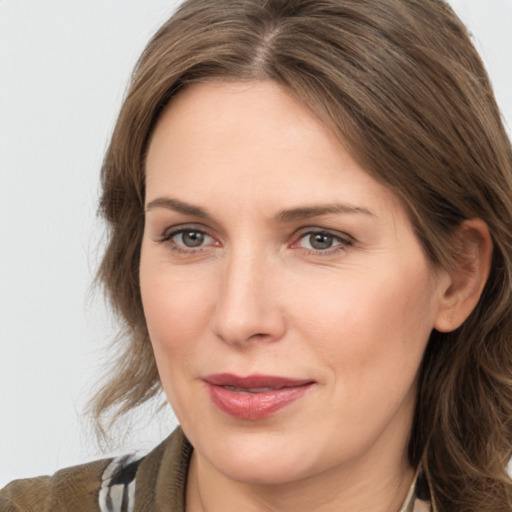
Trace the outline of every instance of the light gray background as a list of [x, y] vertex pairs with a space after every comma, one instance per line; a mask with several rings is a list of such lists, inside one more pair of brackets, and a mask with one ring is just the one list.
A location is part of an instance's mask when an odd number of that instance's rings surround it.
[[[59, 468], [100, 457], [81, 412], [104, 361], [106, 346], [116, 331], [99, 296], [88, 291], [99, 258], [103, 228], [96, 218], [99, 167], [133, 64], [153, 31], [174, 11], [176, 0], [0, 0], [0, 488], [13, 478], [53, 473]], [[450, 2], [469, 26], [490, 73], [506, 122], [512, 127], [512, 0], [454, 0]], [[162, 420], [129, 432], [117, 450], [148, 448], [158, 443], [172, 426], [171, 412], [164, 411]], [[153, 411], [149, 409], [142, 412], [141, 419], [153, 419]]]

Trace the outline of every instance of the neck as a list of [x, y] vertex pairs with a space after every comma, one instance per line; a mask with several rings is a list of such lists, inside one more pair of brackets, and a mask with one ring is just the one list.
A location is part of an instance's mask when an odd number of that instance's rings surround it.
[[414, 477], [414, 469], [404, 462], [405, 457], [398, 457], [391, 466], [388, 460], [370, 460], [328, 469], [322, 472], [304, 479], [276, 484], [262, 484], [236, 481], [221, 473], [207, 461], [194, 451], [190, 465], [186, 498], [186, 512], [210, 512], [220, 510], [224, 512], [237, 512], [241, 510], [248, 512], [296, 512], [300, 510], [315, 510], [315, 512], [398, 512], [404, 501]]

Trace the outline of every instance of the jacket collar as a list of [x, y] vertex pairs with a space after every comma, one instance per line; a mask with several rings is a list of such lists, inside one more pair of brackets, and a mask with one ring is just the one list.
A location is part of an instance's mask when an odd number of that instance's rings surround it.
[[[141, 459], [131, 456], [114, 458], [103, 473], [100, 494], [100, 512], [120, 512], [124, 510], [131, 512], [183, 512], [185, 505], [185, 492], [188, 467], [193, 449], [179, 426], [171, 436], [146, 456]], [[405, 500], [399, 512], [436, 512], [431, 503], [431, 487], [424, 471], [420, 465]], [[135, 494], [135, 483], [138, 490]]]

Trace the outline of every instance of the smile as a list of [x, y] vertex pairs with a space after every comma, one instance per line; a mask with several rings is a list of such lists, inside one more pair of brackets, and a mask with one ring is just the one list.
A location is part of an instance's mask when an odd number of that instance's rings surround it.
[[216, 374], [204, 378], [210, 398], [215, 406], [223, 412], [234, 418], [246, 420], [259, 420], [270, 416], [299, 399], [316, 383], [310, 380], [299, 380], [273, 376], [257, 375], [242, 377], [230, 374]]
[[277, 388], [266, 387], [258, 388], [241, 388], [233, 386], [222, 386], [223, 388], [232, 391], [250, 393], [258, 393], [270, 391], [274, 391], [278, 389], [283, 389], [283, 387]]

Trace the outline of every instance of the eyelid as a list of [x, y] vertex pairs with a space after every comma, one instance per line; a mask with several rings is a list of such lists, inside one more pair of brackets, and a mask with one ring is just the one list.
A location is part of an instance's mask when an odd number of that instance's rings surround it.
[[205, 249], [212, 244], [207, 244], [203, 246], [199, 246], [195, 248], [173, 243], [172, 238], [180, 234], [188, 231], [192, 231], [201, 233], [215, 241], [216, 245], [220, 245], [218, 240], [210, 231], [210, 230], [203, 225], [191, 223], [189, 224], [180, 224], [168, 227], [164, 230], [163, 234], [157, 237], [154, 241], [160, 243], [170, 243], [178, 250], [196, 252], [202, 249]]
[[203, 225], [195, 223], [186, 223], [182, 224], [179, 224], [168, 226], [164, 229], [162, 234], [157, 237], [161, 240], [168, 239], [177, 234], [188, 230], [191, 231], [197, 231], [211, 236], [208, 229]]
[[292, 237], [293, 239], [297, 240], [302, 237], [306, 235], [315, 234], [326, 234], [340, 239], [345, 241], [354, 243], [355, 241], [354, 237], [349, 234], [345, 232], [334, 229], [326, 228], [318, 226], [306, 226], [296, 231]]
[[302, 228], [294, 234], [291, 247], [297, 246], [304, 237], [316, 234], [324, 234], [333, 237], [341, 243], [323, 250], [317, 249], [311, 249], [296, 247], [308, 251], [312, 254], [326, 254], [345, 249], [355, 244], [355, 239], [347, 233], [325, 228], [312, 226]]

